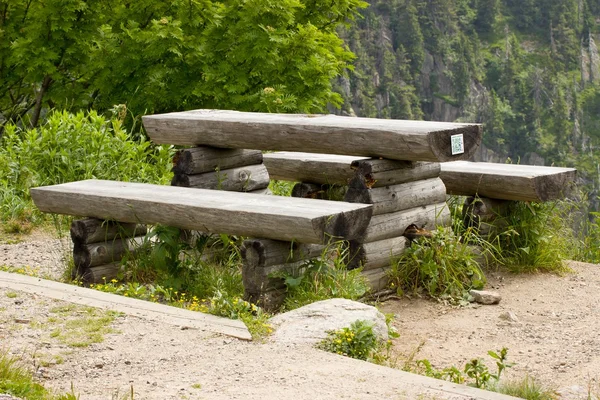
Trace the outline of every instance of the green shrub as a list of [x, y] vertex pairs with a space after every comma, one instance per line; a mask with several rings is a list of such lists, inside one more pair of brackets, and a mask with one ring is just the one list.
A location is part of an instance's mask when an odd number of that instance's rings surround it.
[[539, 203], [511, 202], [507, 214], [497, 220], [507, 226], [489, 240], [497, 251], [496, 258], [512, 272], [533, 272], [537, 271], [564, 272], [568, 269], [562, 261], [576, 255], [579, 244], [570, 222], [569, 212], [570, 208], [567, 202], [551, 202]]
[[368, 285], [360, 269], [348, 270], [345, 261], [347, 248], [341, 244], [337, 244], [335, 251], [331, 252], [331, 248], [326, 248], [320, 257], [307, 262], [294, 274], [280, 274], [284, 278], [287, 289], [287, 295], [283, 307], [287, 310], [298, 308], [317, 301], [333, 298], [344, 298], [355, 300], [363, 296], [368, 290]]
[[165, 146], [154, 146], [142, 136], [137, 140], [132, 140], [132, 136], [124, 130], [119, 119], [108, 120], [92, 111], [88, 113], [51, 112], [43, 126], [35, 129], [25, 129], [13, 124], [7, 124], [0, 142], [0, 219], [5, 222], [13, 220], [28, 221], [36, 224], [42, 221], [41, 215], [33, 205], [29, 193], [29, 188], [87, 179], [101, 179], [155, 183], [164, 184], [169, 182], [171, 162], [174, 148]]
[[366, 360], [378, 349], [378, 340], [373, 330], [373, 326], [366, 321], [357, 320], [348, 327], [333, 331], [328, 332], [328, 336], [317, 347], [327, 351], [338, 354], [361, 360]]
[[413, 291], [423, 290], [432, 297], [443, 297], [456, 300], [462, 298], [467, 290], [474, 288], [482, 288], [485, 282], [485, 278], [476, 258], [473, 248], [463, 241], [451, 231], [439, 226], [432, 234], [431, 238], [424, 237], [412, 242], [399, 259], [393, 262], [389, 274], [391, 282], [400, 291], [404, 290]]

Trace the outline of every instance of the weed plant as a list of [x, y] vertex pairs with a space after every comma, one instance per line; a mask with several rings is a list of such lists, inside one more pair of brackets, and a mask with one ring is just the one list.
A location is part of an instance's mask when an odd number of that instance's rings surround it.
[[377, 350], [378, 341], [373, 329], [373, 325], [365, 321], [357, 320], [348, 327], [333, 331], [328, 332], [328, 336], [317, 346], [326, 351], [361, 360], [366, 360]]
[[0, 352], [0, 393], [10, 395], [19, 398], [31, 400], [77, 400], [79, 397], [72, 392], [68, 394], [59, 395], [51, 392], [40, 384], [35, 382], [33, 378], [33, 374], [28, 370], [18, 358], [9, 356], [5, 349]]
[[406, 291], [414, 292], [425, 291], [429, 296], [454, 300], [462, 299], [470, 288], [482, 288], [485, 282], [485, 277], [476, 259], [477, 255], [469, 244], [469, 240], [463, 240], [452, 231], [439, 226], [432, 234], [430, 238], [424, 237], [414, 241], [410, 245], [400, 257], [392, 263], [392, 267], [389, 272], [391, 283], [399, 292]]
[[287, 295], [283, 306], [283, 310], [291, 310], [318, 301], [333, 298], [344, 298], [354, 300], [361, 298], [369, 290], [368, 285], [360, 269], [348, 270], [346, 262], [348, 248], [342, 243], [336, 243], [324, 249], [322, 255], [318, 258], [308, 261], [294, 273], [285, 273], [279, 276], [284, 278], [287, 289]]
[[488, 239], [497, 251], [496, 257], [500, 263], [513, 272], [536, 272], [541, 271], [562, 273], [568, 270], [562, 261], [576, 256], [578, 244], [568, 216], [569, 207], [567, 203], [563, 202], [529, 203], [523, 202], [512, 202], [506, 215], [501, 217], [507, 228]]
[[5, 228], [16, 233], [29, 229], [45, 220], [33, 205], [29, 193], [31, 187], [56, 184], [86, 179], [103, 179], [164, 184], [169, 182], [171, 162], [174, 148], [166, 146], [154, 146], [142, 135], [138, 135], [138, 140], [133, 140], [133, 136], [122, 127], [122, 120], [118, 118], [107, 119], [93, 111], [75, 114], [55, 111], [50, 113], [45, 123], [37, 129], [26, 129], [14, 124], [6, 124], [0, 142], [0, 219], [5, 223]]

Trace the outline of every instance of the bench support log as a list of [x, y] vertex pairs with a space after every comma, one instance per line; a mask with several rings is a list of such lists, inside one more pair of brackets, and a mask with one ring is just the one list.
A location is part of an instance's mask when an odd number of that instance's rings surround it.
[[242, 272], [244, 287], [244, 299], [256, 304], [269, 311], [277, 310], [283, 303], [286, 293], [284, 278], [275, 275], [284, 273], [295, 274], [299, 272], [307, 260], [321, 256], [325, 252], [325, 247], [320, 245], [301, 244], [274, 240], [254, 239], [245, 240], [241, 249], [243, 263]]

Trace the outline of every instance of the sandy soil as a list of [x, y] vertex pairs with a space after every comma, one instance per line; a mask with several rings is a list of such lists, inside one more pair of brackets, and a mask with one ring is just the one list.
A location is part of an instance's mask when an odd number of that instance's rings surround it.
[[[562, 277], [548, 274], [516, 275], [494, 273], [488, 274], [488, 289], [499, 292], [502, 296], [501, 304], [484, 306], [475, 304], [465, 308], [454, 308], [425, 299], [403, 299], [387, 302], [380, 308], [397, 315], [396, 326], [402, 337], [395, 342], [395, 350], [404, 356], [418, 350], [415, 360], [428, 358], [437, 369], [455, 365], [461, 367], [472, 358], [483, 358], [491, 368], [495, 365], [486, 352], [507, 347], [509, 360], [515, 364], [507, 373], [507, 378], [517, 379], [528, 375], [547, 386], [563, 392], [570, 387], [572, 391], [586, 392], [591, 385], [593, 393], [600, 394], [600, 266], [575, 262], [570, 262], [573, 273]], [[516, 321], [506, 320], [508, 311], [516, 317]]]
[[[118, 315], [112, 325], [115, 331], [104, 335], [104, 342], [74, 349], [51, 337], [47, 324], [60, 302], [0, 289], [0, 347], [22, 356], [37, 370], [37, 374], [47, 385], [68, 392], [72, 383], [82, 399], [123, 399], [133, 386], [136, 398], [146, 399], [221, 398], [279, 398], [287, 393], [284, 388], [293, 388], [296, 394], [309, 396], [319, 386], [322, 398], [412, 398], [400, 389], [391, 397], [389, 384], [384, 385], [377, 365], [364, 368], [365, 380], [352, 378], [352, 385], [331, 380], [331, 374], [347, 374], [349, 379], [356, 371], [354, 361], [328, 355], [316, 350], [261, 343], [250, 343], [160, 324], [130, 316]], [[512, 380], [528, 375], [564, 394], [563, 399], [586, 399], [589, 385], [595, 393], [600, 393], [600, 308], [600, 266], [572, 262], [573, 273], [563, 277], [542, 274], [513, 276], [499, 273], [490, 274], [488, 289], [498, 291], [504, 298], [498, 306], [475, 305], [457, 308], [424, 299], [403, 299], [388, 301], [381, 305], [382, 311], [396, 313], [395, 324], [401, 336], [393, 342], [400, 367], [410, 354], [416, 352], [414, 360], [426, 358], [437, 368], [453, 365], [462, 366], [470, 359], [480, 357], [494, 365], [486, 354], [488, 350], [509, 349], [509, 360], [515, 363], [505, 376]], [[68, 243], [36, 236], [33, 241], [17, 244], [0, 244], [0, 265], [30, 266], [46, 276], [60, 277], [64, 254], [68, 253]], [[63, 318], [77, 318], [85, 311], [77, 308]], [[515, 314], [517, 321], [505, 320], [501, 316], [509, 311]], [[313, 372], [310, 376], [298, 366], [307, 362]], [[240, 380], [247, 383], [245, 394], [239, 391]], [[269, 357], [282, 352], [289, 357]]]

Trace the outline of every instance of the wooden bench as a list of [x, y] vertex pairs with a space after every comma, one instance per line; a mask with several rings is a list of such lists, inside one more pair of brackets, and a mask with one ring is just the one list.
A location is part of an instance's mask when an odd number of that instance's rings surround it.
[[[576, 180], [576, 169], [566, 168], [459, 161], [438, 163], [424, 162], [406, 162], [403, 170], [398, 162], [361, 157], [293, 152], [276, 152], [263, 155], [264, 163], [273, 179], [305, 182], [294, 187], [293, 196], [313, 196], [317, 193], [326, 193], [328, 185], [343, 185], [348, 187], [343, 200], [350, 202], [361, 202], [374, 205], [374, 217], [366, 233], [365, 243], [355, 259], [361, 261], [367, 270], [373, 265], [382, 266], [383, 261], [382, 250], [389, 252], [390, 246], [372, 244], [374, 226], [380, 221], [393, 221], [400, 231], [413, 221], [417, 221], [430, 229], [436, 223], [431, 214], [428, 219], [418, 218], [413, 207], [423, 207], [444, 201], [445, 194], [468, 196], [463, 207], [463, 218], [469, 226], [477, 225], [482, 235], [490, 234], [493, 222], [508, 211], [511, 201], [525, 201], [542, 202], [563, 199], [569, 195]], [[403, 249], [396, 244], [391, 254], [397, 255]], [[408, 217], [398, 221], [394, 219], [399, 212]], [[368, 188], [356, 184], [357, 180], [370, 183]], [[386, 214], [396, 210], [396, 214]]]
[[[174, 184], [192, 187], [214, 187], [216, 168], [218, 176], [241, 177], [231, 184], [232, 190], [239, 190], [240, 186], [258, 187], [244, 177], [261, 175], [269, 154], [262, 155], [264, 165], [232, 169], [230, 161], [235, 159], [237, 164], [252, 164], [227, 155], [216, 157], [228, 159], [223, 165], [209, 164], [213, 172], [194, 170], [191, 165], [206, 165], [203, 159], [212, 158], [210, 154], [203, 156], [204, 149], [227, 148], [305, 152], [308, 157], [339, 157], [334, 163], [314, 164], [319, 169], [310, 169], [311, 162], [304, 164], [295, 171], [303, 170], [304, 176], [292, 178], [310, 184], [297, 186], [294, 193], [297, 197], [332, 198], [322, 195], [323, 189], [314, 190], [315, 177], [323, 177], [318, 183], [348, 184], [348, 179], [357, 176], [354, 169], [359, 170], [362, 177], [352, 185], [354, 198], [345, 197], [345, 201], [374, 203], [374, 215], [364, 239], [351, 241], [350, 267], [363, 266], [365, 275], [374, 291], [387, 285], [387, 272], [391, 258], [401, 253], [406, 245], [405, 228], [412, 223], [431, 228], [449, 223], [449, 214], [445, 202], [445, 189], [439, 190], [439, 161], [467, 160], [481, 143], [482, 125], [439, 122], [388, 120], [343, 117], [331, 115], [300, 115], [249, 113], [213, 110], [196, 110], [184, 112], [146, 116], [142, 119], [152, 142], [200, 147], [182, 151], [190, 153], [178, 157], [175, 168]], [[263, 254], [278, 254], [270, 243], [259, 245], [251, 241], [248, 246], [250, 254], [260, 247]], [[270, 268], [281, 257], [268, 258], [266, 267]], [[395, 185], [389, 193], [385, 193], [384, 185]], [[376, 196], [390, 197], [392, 201], [386, 202]], [[413, 200], [397, 202], [395, 197]], [[340, 168], [334, 174], [336, 163]], [[269, 178], [282, 179], [281, 175]], [[356, 165], [348, 168], [356, 160]], [[323, 156], [315, 153], [328, 153]]]
[[[172, 188], [126, 183], [87, 181], [36, 189], [31, 192], [38, 207], [45, 211], [99, 218], [76, 221], [71, 230], [74, 243], [84, 250], [75, 255], [76, 263], [98, 279], [92, 271], [108, 271], [97, 263], [111, 261], [131, 247], [130, 242], [115, 240], [119, 229], [135, 237], [140, 231], [139, 223], [160, 224], [207, 232], [232, 234], [261, 238], [247, 240], [242, 247], [244, 284], [247, 298], [258, 301], [275, 299], [280, 302], [283, 280], [270, 279], [270, 272], [284, 270], [319, 255], [325, 240], [331, 236], [350, 241], [350, 248], [358, 257], [350, 261], [352, 267], [363, 265], [374, 290], [385, 284], [386, 268], [390, 257], [404, 250], [407, 241], [403, 236], [405, 226], [411, 223], [433, 227], [436, 222], [445, 223], [449, 216], [444, 200], [445, 190], [439, 191], [439, 161], [463, 160], [471, 156], [481, 141], [481, 125], [473, 124], [352, 118], [327, 115], [296, 115], [249, 113], [213, 110], [196, 110], [184, 112], [145, 116], [142, 121], [153, 143], [195, 147], [180, 150], [174, 160]], [[312, 199], [262, 198], [255, 193], [268, 193], [269, 175], [263, 160], [262, 150], [281, 150], [353, 155], [357, 164], [348, 202], [325, 203]], [[130, 224], [118, 229], [108, 219]], [[104, 236], [104, 241], [91, 243], [87, 238], [98, 240]]]
[[569, 195], [576, 180], [577, 170], [572, 168], [537, 166], [460, 161], [442, 163], [440, 176], [446, 185], [448, 194], [467, 196], [476, 196], [504, 200], [542, 202], [563, 199]]
[[[272, 309], [282, 302], [283, 290], [266, 272], [264, 258], [265, 243], [280, 250], [275, 257], [271, 255], [267, 266], [280, 265], [290, 261], [290, 252], [294, 250], [297, 260], [318, 256], [324, 245], [335, 240], [356, 240], [363, 237], [372, 214], [372, 206], [368, 205], [253, 194], [114, 181], [88, 180], [31, 189], [31, 195], [37, 207], [43, 212], [91, 217], [97, 220], [77, 220], [71, 228], [75, 248], [74, 253], [76, 264], [87, 268], [82, 274], [96, 279], [109, 273], [127, 251], [134, 251], [125, 232], [120, 232], [111, 224], [104, 226], [101, 221], [116, 221], [126, 224], [123, 229], [133, 232], [138, 224], [160, 224], [186, 229], [199, 230], [209, 233], [221, 233], [270, 239], [252, 242], [254, 253], [243, 251], [244, 264], [243, 273], [246, 298]], [[256, 261], [263, 255], [262, 262]]]

